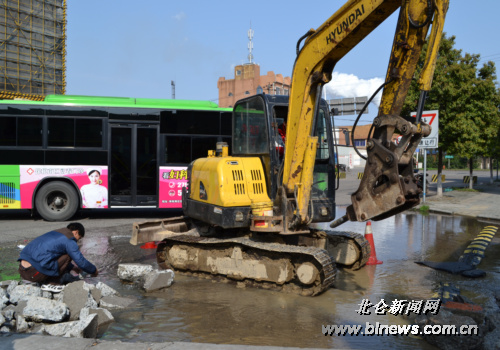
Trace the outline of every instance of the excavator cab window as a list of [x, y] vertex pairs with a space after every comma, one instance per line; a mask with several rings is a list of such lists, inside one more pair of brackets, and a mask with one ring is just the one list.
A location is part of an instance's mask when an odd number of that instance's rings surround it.
[[269, 130], [269, 116], [271, 113], [268, 99], [262, 95], [256, 95], [237, 102], [233, 110], [233, 156], [254, 156], [260, 158], [265, 172], [268, 194], [272, 199], [276, 192], [276, 178], [271, 176], [272, 159], [277, 157], [270, 146], [270, 142], [274, 145], [279, 135], [275, 135], [273, 129]]
[[269, 153], [268, 144], [268, 137], [267, 124], [264, 104], [262, 99], [258, 98], [250, 98], [236, 105], [234, 109], [233, 130], [233, 154], [242, 155], [260, 155]]
[[275, 159], [279, 162], [282, 162], [284, 154], [286, 137], [286, 121], [288, 110], [288, 105], [274, 105], [272, 109], [271, 125], [272, 139], [272, 144], [274, 144], [274, 150], [276, 153]]
[[325, 114], [326, 116], [324, 109], [320, 109], [319, 112], [317, 123], [316, 127], [315, 136], [318, 136], [318, 144], [316, 158], [318, 160], [327, 160], [329, 157], [329, 152], [327, 132], [327, 128]]
[[313, 185], [311, 195], [312, 198], [322, 198], [327, 197], [331, 198], [335, 195], [333, 194], [334, 184], [334, 180], [332, 177], [334, 176], [332, 160], [334, 157], [330, 158], [330, 153], [333, 149], [330, 144], [334, 144], [331, 139], [333, 136], [327, 132], [332, 129], [328, 119], [328, 109], [320, 107], [315, 129], [315, 134], [318, 138], [318, 142], [316, 154], [316, 159], [313, 176]]

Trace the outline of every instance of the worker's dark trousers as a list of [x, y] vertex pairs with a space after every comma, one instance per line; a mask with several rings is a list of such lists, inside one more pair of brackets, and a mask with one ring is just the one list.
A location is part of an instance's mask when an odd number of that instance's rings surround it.
[[72, 259], [66, 254], [58, 258], [59, 274], [58, 276], [50, 276], [46, 275], [38, 271], [32, 266], [25, 268], [20, 263], [19, 268], [19, 272], [22, 279], [32, 282], [50, 284], [60, 284], [61, 277], [66, 271]]

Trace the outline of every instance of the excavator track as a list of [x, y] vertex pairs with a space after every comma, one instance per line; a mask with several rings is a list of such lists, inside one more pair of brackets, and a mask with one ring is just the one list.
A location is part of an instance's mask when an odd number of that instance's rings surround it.
[[[352, 250], [354, 250], [357, 257], [353, 263], [343, 263], [343, 268], [357, 270], [365, 266], [369, 259], [371, 252], [371, 248], [369, 242], [365, 239], [363, 235], [354, 232], [346, 231], [325, 231], [329, 241], [329, 245], [337, 245], [340, 243], [350, 244]], [[336, 261], [341, 261], [338, 257]]]
[[200, 237], [184, 235], [179, 235], [164, 239], [157, 247], [157, 260], [160, 268], [172, 268], [181, 272], [191, 272], [196, 276], [233, 281], [249, 286], [294, 293], [307, 296], [318, 295], [333, 285], [336, 273], [335, 262], [326, 250], [313, 247], [307, 247], [255, 241], [245, 237], [221, 239], [210, 237]]

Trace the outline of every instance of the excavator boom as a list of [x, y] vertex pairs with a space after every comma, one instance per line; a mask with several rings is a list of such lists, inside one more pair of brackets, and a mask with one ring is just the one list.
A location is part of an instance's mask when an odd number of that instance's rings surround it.
[[[448, 0], [425, 1], [421, 0], [406, 1], [396, 0], [350, 0], [316, 30], [309, 31], [305, 42], [296, 59], [292, 77], [292, 86], [290, 94], [283, 178], [283, 185], [288, 195], [294, 195], [297, 199], [296, 222], [306, 223], [308, 219], [310, 192], [312, 185], [312, 160], [316, 150], [317, 140], [313, 134], [318, 103], [322, 86], [330, 81], [332, 71], [338, 61], [397, 9], [401, 7], [386, 79], [386, 83], [379, 112], [380, 121], [376, 121], [374, 136], [375, 151], [368, 154], [366, 173], [373, 172], [372, 177], [367, 177], [354, 197], [349, 216], [350, 220], [364, 221], [388, 213], [394, 213], [394, 208], [407, 209], [408, 205], [413, 206], [418, 202], [418, 189], [414, 186], [400, 186], [398, 167], [400, 162], [408, 164], [420, 138], [431, 132], [428, 127], [413, 126], [402, 119], [399, 115], [418, 61], [433, 16], [435, 22], [431, 37], [431, 48], [421, 81], [426, 88], [430, 86], [445, 15], [448, 7]], [[402, 146], [395, 153], [391, 146], [391, 138], [395, 130], [404, 132], [407, 150]], [[375, 160], [383, 156], [383, 162]], [[391, 161], [388, 166], [386, 158]], [[385, 187], [379, 187], [383, 183]]]

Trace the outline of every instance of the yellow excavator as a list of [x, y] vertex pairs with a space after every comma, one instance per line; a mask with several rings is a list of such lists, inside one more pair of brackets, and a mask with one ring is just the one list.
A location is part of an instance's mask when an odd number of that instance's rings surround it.
[[[216, 150], [208, 150], [208, 157], [196, 160], [188, 166], [188, 187], [183, 190], [182, 203], [184, 216], [134, 224], [131, 244], [158, 241], [157, 258], [159, 266], [217, 279], [235, 280], [246, 285], [307, 295], [318, 295], [334, 283], [337, 263], [355, 269], [364, 266], [370, 254], [369, 245], [362, 235], [350, 232], [320, 229], [316, 223], [328, 223], [333, 228], [347, 221], [381, 220], [418, 205], [422, 189], [414, 177], [412, 156], [421, 138], [430, 134], [430, 127], [421, 120], [426, 95], [430, 89], [449, 0], [350, 0], [317, 29], [308, 31], [297, 43], [297, 56], [293, 70], [290, 96], [257, 95], [238, 101], [233, 110], [232, 155], [226, 143], [217, 143]], [[335, 221], [335, 203], [336, 171], [331, 113], [325, 101], [321, 99], [322, 87], [329, 82], [336, 63], [398, 8], [400, 10], [385, 82], [380, 107], [368, 140], [364, 176], [344, 216]], [[421, 92], [416, 121], [412, 122], [399, 115], [430, 27], [427, 56], [419, 80]], [[395, 133], [403, 136], [398, 144], [391, 142]]]

